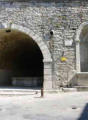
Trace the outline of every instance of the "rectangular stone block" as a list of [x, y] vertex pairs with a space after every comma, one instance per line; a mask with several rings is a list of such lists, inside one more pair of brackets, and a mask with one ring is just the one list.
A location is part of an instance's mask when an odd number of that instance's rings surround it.
[[49, 62], [45, 62], [44, 65], [44, 69], [51, 69], [52, 68], [52, 64]]
[[19, 77], [15, 78], [12, 78], [12, 85], [15, 86], [26, 86], [33, 87], [37, 87], [37, 86], [42, 84], [42, 79], [44, 78], [40, 77]]
[[52, 81], [44, 81], [44, 86], [43, 84], [44, 90], [51, 90], [52, 88]]
[[50, 75], [45, 75], [44, 77], [44, 81], [52, 81], [52, 76]]
[[44, 75], [52, 75], [52, 69], [44, 69]]

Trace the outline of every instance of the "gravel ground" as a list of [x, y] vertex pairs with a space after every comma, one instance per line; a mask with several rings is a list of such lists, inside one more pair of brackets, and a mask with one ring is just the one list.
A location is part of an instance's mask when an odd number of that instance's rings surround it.
[[63, 93], [61, 92], [57, 94], [45, 94], [45, 96], [44, 98], [40, 98], [40, 94], [21, 96], [0, 96], [0, 120], [88, 120], [88, 92], [75, 92]]

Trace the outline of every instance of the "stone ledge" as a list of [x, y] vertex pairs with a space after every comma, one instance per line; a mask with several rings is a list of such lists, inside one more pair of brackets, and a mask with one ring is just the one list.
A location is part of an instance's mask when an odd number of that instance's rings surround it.
[[65, 92], [77, 92], [77, 88], [62, 88], [62, 91]]
[[77, 91], [88, 91], [88, 86], [75, 86], [73, 87], [77, 89]]
[[[0, 2], [53, 2], [53, 0], [32, 0], [34, 1], [30, 0], [0, 0]], [[55, 2], [57, 1], [59, 0], [55, 0]]]
[[29, 2], [31, 0], [0, 0], [0, 2]]

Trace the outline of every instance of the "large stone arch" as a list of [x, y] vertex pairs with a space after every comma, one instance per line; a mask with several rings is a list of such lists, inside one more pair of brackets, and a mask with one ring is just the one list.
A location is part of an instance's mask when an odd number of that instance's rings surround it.
[[80, 36], [84, 27], [87, 26], [88, 26], [88, 22], [83, 22], [85, 23], [82, 23], [79, 27], [76, 32], [76, 40], [75, 38], [76, 46], [76, 68], [77, 72], [81, 72], [80, 63]]
[[[44, 89], [50, 90], [51, 88], [52, 90], [52, 60], [51, 55], [48, 48], [40, 36], [39, 36], [34, 33], [33, 34], [33, 30], [32, 32], [31, 30], [27, 28], [16, 24], [12, 24], [11, 28], [14, 29], [16, 29], [25, 33], [28, 35], [36, 42], [40, 49], [43, 55], [44, 69], [44, 81], [43, 85]], [[1, 30], [3, 28], [7, 28], [8, 26], [8, 24], [6, 23], [1, 23], [0, 26]]]

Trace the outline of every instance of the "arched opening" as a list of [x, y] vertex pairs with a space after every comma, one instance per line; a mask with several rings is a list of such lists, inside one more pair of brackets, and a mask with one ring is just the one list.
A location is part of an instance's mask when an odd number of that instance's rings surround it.
[[43, 57], [42, 53], [40, 49], [36, 43], [31, 37], [20, 31], [13, 29], [11, 29], [11, 32], [9, 32], [5, 29], [1, 29], [0, 32], [0, 86], [21, 86], [38, 87], [42, 87], [43, 83]]
[[82, 30], [80, 36], [80, 68], [81, 70], [79, 71], [84, 72], [88, 72], [88, 25], [85, 25]]

